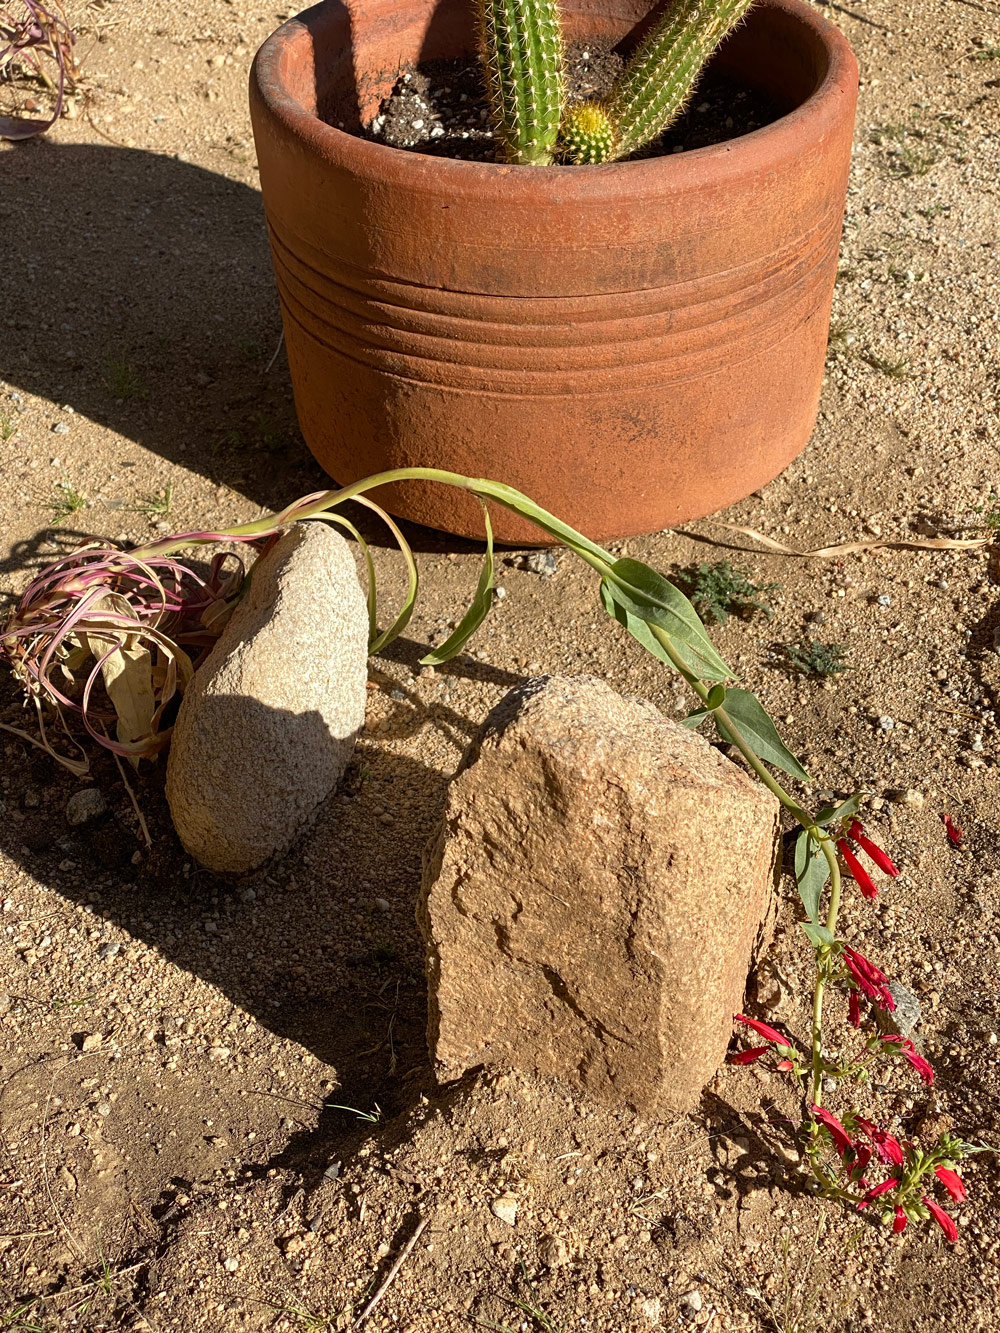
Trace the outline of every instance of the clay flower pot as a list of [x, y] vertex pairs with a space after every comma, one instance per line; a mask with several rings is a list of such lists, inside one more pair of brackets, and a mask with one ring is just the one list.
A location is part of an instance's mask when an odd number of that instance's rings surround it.
[[[341, 484], [394, 466], [432, 466], [508, 482], [597, 540], [648, 531], [707, 514], [754, 491], [784, 468], [804, 447], [815, 423], [839, 247], [857, 89], [857, 64], [841, 33], [799, 0], [762, 0], [716, 58], [720, 66], [770, 95], [787, 112], [775, 122], [738, 139], [683, 154], [591, 167], [513, 167], [420, 155], [365, 140], [348, 131], [371, 119], [407, 63], [469, 55], [474, 30], [466, 0], [327, 0], [280, 27], [259, 49], [251, 76], [252, 120], [298, 414], [305, 440], [323, 467]], [[447, 488], [409, 483], [378, 497], [395, 514], [461, 535], [482, 534], [476, 502]], [[620, 40], [636, 32], [650, 0], [567, 0], [562, 9], [568, 41]], [[496, 514], [497, 537], [504, 541], [539, 541], [537, 532], [510, 514]], [[338, 130], [320, 118], [344, 119], [346, 107], [357, 119]]]

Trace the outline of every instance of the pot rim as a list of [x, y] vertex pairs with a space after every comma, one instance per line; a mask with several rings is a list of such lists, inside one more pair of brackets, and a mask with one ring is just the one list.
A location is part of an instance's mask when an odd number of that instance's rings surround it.
[[309, 20], [325, 7], [326, 0], [321, 1], [282, 24], [259, 47], [250, 71], [251, 95], [259, 98], [290, 135], [309, 145], [316, 154], [361, 175], [413, 187], [432, 179], [461, 193], [494, 194], [508, 205], [537, 198], [539, 187], [579, 200], [612, 194], [635, 196], [709, 186], [748, 166], [757, 171], [767, 161], [779, 163], [801, 154], [804, 134], [811, 138], [833, 131], [842, 119], [843, 97], [854, 94], [858, 85], [858, 66], [845, 34], [801, 0], [759, 0], [760, 8], [783, 9], [816, 38], [828, 54], [828, 69], [813, 92], [796, 108], [768, 124], [730, 140], [681, 153], [629, 161], [585, 166], [526, 166], [465, 160], [420, 153], [373, 141], [327, 124], [290, 94], [280, 75], [280, 62], [287, 47], [310, 39]]

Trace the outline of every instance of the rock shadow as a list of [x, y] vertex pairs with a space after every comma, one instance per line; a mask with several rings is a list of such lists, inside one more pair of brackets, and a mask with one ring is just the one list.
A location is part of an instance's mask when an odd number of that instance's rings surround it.
[[[247, 875], [232, 877], [213, 873], [195, 864], [178, 843], [163, 792], [163, 762], [128, 776], [151, 833], [152, 847], [144, 847], [128, 793], [110, 754], [97, 754], [91, 777], [107, 801], [108, 811], [83, 827], [70, 827], [65, 814], [68, 798], [84, 784], [49, 757], [7, 733], [0, 733], [5, 760], [0, 778], [0, 848], [44, 885], [91, 912], [98, 927], [103, 920], [128, 932], [125, 939], [107, 930], [84, 947], [94, 951], [89, 981], [96, 993], [113, 985], [130, 937], [146, 942], [173, 964], [213, 985], [235, 1006], [272, 1032], [305, 1048], [336, 1071], [336, 1091], [328, 1099], [366, 1113], [394, 1114], [411, 1100], [410, 1090], [429, 1082], [423, 949], [415, 918], [424, 846], [435, 828], [450, 776], [362, 737], [341, 785], [314, 813], [288, 852]], [[0, 720], [25, 726], [13, 680], [0, 680]], [[450, 710], [434, 709], [424, 724], [448, 724], [459, 744], [474, 724]], [[407, 698], [389, 720], [388, 738], [401, 737], [414, 704]], [[250, 716], [262, 706], [246, 699], [241, 710], [249, 725], [275, 727], [281, 718]], [[302, 728], [326, 733], [319, 713], [297, 717], [300, 746]], [[16, 966], [7, 982], [14, 1001], [25, 998]], [[352, 1114], [330, 1113], [342, 1132], [354, 1123]], [[249, 788], [244, 798], [252, 807], [257, 795]]]

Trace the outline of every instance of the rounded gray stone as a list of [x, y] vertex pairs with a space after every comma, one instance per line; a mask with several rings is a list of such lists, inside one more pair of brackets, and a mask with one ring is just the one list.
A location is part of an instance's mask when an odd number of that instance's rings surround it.
[[177, 832], [186, 850], [204, 865], [219, 872], [246, 872], [287, 847], [312, 811], [341, 779], [364, 721], [367, 672], [368, 616], [350, 547], [338, 533], [323, 523], [311, 522], [291, 528], [253, 567], [249, 589], [205, 662], [187, 688], [172, 734], [165, 790]]

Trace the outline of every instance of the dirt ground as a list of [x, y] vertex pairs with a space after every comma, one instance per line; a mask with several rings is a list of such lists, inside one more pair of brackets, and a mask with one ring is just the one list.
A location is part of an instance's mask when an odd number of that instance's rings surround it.
[[[154, 842], [147, 850], [114, 763], [97, 760], [92, 777], [110, 807], [102, 823], [71, 827], [64, 811], [79, 782], [7, 734], [0, 745], [0, 1329], [345, 1330], [423, 1223], [397, 1277], [364, 1326], [373, 1330], [778, 1330], [892, 1333], [943, 1326], [989, 1331], [1000, 1325], [998, 1164], [986, 1153], [969, 1164], [957, 1244], [914, 1226], [898, 1239], [807, 1196], [787, 1120], [801, 1113], [780, 1076], [758, 1067], [720, 1070], [697, 1114], [658, 1124], [573, 1101], [564, 1091], [503, 1074], [437, 1090], [424, 1043], [425, 995], [414, 913], [422, 849], [463, 748], [490, 706], [528, 673], [593, 671], [675, 714], [689, 704], [601, 611], [592, 577], [561, 553], [551, 577], [500, 560], [501, 599], [465, 657], [432, 673], [416, 661], [458, 616], [477, 578], [475, 546], [416, 531], [424, 594], [405, 638], [371, 666], [370, 719], [344, 785], [285, 857], [234, 883], [193, 866], [173, 836], [162, 795], [162, 764], [136, 779]], [[87, 74], [87, 94], [46, 137], [0, 148], [0, 591], [8, 603], [38, 567], [90, 534], [133, 540], [249, 519], [325, 484], [297, 433], [258, 191], [245, 88], [252, 52], [286, 14], [247, 0], [207, 0], [186, 10], [162, 0], [71, 0]], [[912, 1138], [950, 1125], [968, 1138], [1000, 1143], [1000, 805], [996, 703], [1000, 686], [1000, 572], [995, 545], [960, 552], [887, 548], [829, 559], [781, 556], [709, 520], [628, 543], [628, 552], [677, 574], [725, 558], [760, 583], [778, 582], [773, 619], [731, 620], [712, 634], [819, 777], [812, 797], [870, 788], [866, 820], [904, 872], [874, 903], [848, 907], [844, 933], [919, 995], [924, 1045], [938, 1072], [930, 1092], [902, 1071], [871, 1090], [874, 1117]], [[1000, 7], [976, 0], [854, 0], [821, 8], [853, 41], [864, 75], [827, 381], [814, 440], [782, 477], [720, 517], [804, 550], [844, 541], [987, 536], [1000, 521], [1000, 255]], [[789, 906], [748, 1003], [805, 1034], [810, 957]], [[804, 640], [846, 645], [846, 671], [824, 680], [793, 671], [783, 647]], [[403, 590], [390, 550], [376, 554], [387, 597]], [[0, 717], [21, 720], [15, 683], [2, 674]], [[944, 813], [965, 831], [961, 849], [945, 839]]]

